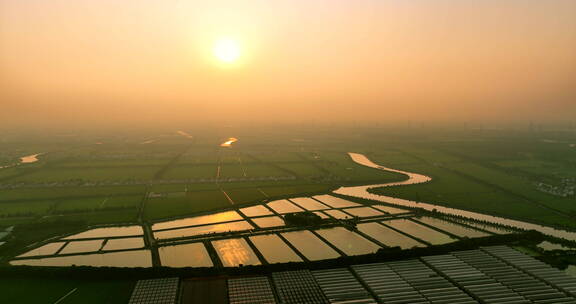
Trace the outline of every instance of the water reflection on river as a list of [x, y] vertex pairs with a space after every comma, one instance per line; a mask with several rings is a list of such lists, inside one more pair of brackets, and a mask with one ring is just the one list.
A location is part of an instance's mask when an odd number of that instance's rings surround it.
[[143, 238], [138, 237], [136, 238], [131, 238], [111, 239], [107, 240], [107, 241], [102, 250], [118, 250], [133, 249], [140, 248], [144, 247], [144, 242]]
[[231, 138], [228, 138], [225, 142], [220, 145], [222, 147], [231, 147], [231, 145], [237, 141], [238, 141], [238, 139], [233, 137], [229, 137]]
[[78, 241], [70, 242], [61, 250], [60, 254], [82, 253], [83, 252], [93, 252], [97, 251], [101, 248], [103, 241], [104, 240], [88, 240], [84, 241]]
[[25, 156], [20, 158], [20, 162], [25, 164], [29, 163], [33, 163], [38, 161], [38, 156], [42, 155], [39, 153], [40, 154], [36, 154]]
[[431, 211], [435, 210], [441, 213], [459, 216], [501, 225], [514, 227], [526, 230], [535, 230], [547, 235], [574, 241], [576, 241], [576, 232], [567, 231], [545, 226], [494, 216], [452, 208], [426, 203], [418, 202], [375, 194], [368, 192], [369, 189], [376, 188], [423, 183], [431, 180], [431, 178], [424, 175], [379, 166], [371, 161], [364, 155], [356, 153], [349, 153], [352, 160], [362, 165], [383, 170], [404, 174], [409, 178], [400, 182], [395, 182], [384, 184], [378, 184], [362, 186], [346, 187], [342, 187], [334, 191], [338, 194], [356, 197], [402, 206], [413, 208], [419, 208]]
[[325, 204], [334, 208], [356, 207], [361, 206], [360, 204], [346, 200], [336, 197], [329, 195], [317, 195], [319, 196], [314, 196], [313, 198], [318, 200]]

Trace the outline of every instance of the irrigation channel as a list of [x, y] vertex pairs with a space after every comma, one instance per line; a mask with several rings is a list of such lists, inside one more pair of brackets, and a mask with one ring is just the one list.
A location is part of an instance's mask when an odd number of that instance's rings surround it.
[[[349, 153], [350, 157], [358, 164], [406, 175], [407, 179], [399, 182], [351, 187], [342, 187], [334, 191], [338, 196], [327, 194], [308, 197], [297, 197], [266, 202], [250, 206], [233, 206], [228, 210], [190, 217], [140, 225], [120, 227], [101, 227], [48, 240], [30, 247], [28, 251], [15, 257], [9, 263], [13, 265], [61, 266], [79, 265], [123, 267], [147, 267], [158, 266], [181, 267], [234, 267], [242, 265], [251, 265], [320, 260], [372, 253], [381, 248], [397, 246], [404, 249], [449, 243], [462, 239], [509, 233], [515, 230], [533, 229], [552, 236], [576, 241], [576, 233], [504, 218], [456, 209], [373, 194], [367, 191], [372, 188], [396, 186], [429, 182], [431, 178], [424, 175], [387, 168], [373, 163], [363, 154]], [[333, 219], [317, 227], [286, 226], [282, 218], [286, 213], [310, 211], [323, 218]], [[413, 208], [418, 208], [468, 218], [469, 220], [418, 214]], [[354, 197], [372, 200], [372, 204], [364, 204], [350, 200], [345, 197]], [[351, 218], [355, 220], [356, 225], [350, 225]]]
[[348, 153], [354, 162], [369, 167], [392, 172], [400, 173], [408, 176], [408, 179], [401, 182], [351, 187], [342, 187], [334, 191], [334, 193], [382, 202], [389, 204], [407, 207], [424, 209], [430, 211], [436, 210], [438, 212], [445, 214], [453, 215], [496, 224], [513, 227], [524, 230], [535, 230], [547, 235], [572, 241], [576, 241], [576, 232], [568, 231], [531, 223], [468, 211], [431, 204], [413, 201], [370, 193], [369, 189], [422, 183], [430, 181], [430, 177], [419, 174], [407, 172], [389, 168], [375, 164], [364, 155], [357, 153]]

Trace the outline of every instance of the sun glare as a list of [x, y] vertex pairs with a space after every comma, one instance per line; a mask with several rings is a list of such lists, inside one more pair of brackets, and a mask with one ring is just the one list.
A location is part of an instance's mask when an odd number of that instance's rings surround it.
[[239, 42], [237, 40], [230, 38], [219, 38], [214, 44], [213, 50], [213, 54], [220, 62], [227, 63], [232, 63], [236, 62], [239, 58], [241, 54], [241, 50]]

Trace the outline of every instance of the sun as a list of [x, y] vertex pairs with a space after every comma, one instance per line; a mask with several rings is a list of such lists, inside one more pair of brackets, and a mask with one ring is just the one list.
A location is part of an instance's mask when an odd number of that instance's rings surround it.
[[225, 37], [227, 38], [221, 38], [216, 40], [213, 47], [213, 54], [217, 60], [223, 63], [232, 63], [237, 62], [241, 55], [241, 50], [240, 43], [236, 40], [231, 38]]

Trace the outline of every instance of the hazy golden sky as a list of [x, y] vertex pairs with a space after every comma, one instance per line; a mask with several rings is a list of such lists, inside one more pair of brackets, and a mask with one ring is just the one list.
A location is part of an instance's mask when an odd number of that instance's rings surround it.
[[[6, 123], [30, 121], [132, 122], [203, 122], [233, 119], [244, 121], [369, 121], [501, 119], [573, 119], [576, 115], [576, 0], [264, 0], [260, 1], [122, 0], [0, 0], [0, 119]], [[223, 66], [216, 61], [211, 52], [215, 40], [221, 37], [232, 37], [241, 43], [242, 55], [237, 65]]]

